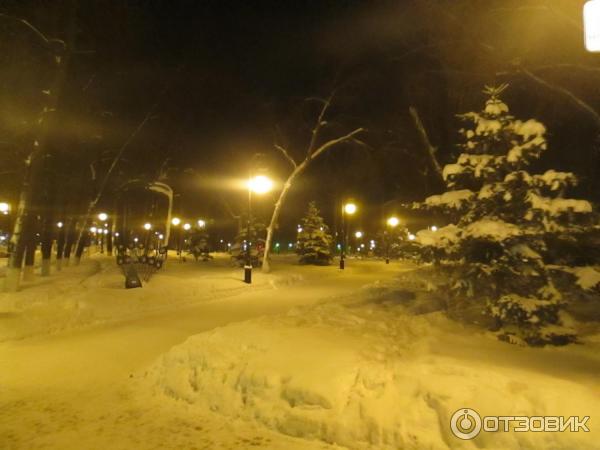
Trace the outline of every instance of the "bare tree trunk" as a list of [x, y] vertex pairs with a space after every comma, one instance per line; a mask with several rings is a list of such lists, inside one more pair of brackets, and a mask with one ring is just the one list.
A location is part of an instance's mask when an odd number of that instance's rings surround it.
[[[104, 193], [105, 189], [114, 170], [121, 159], [125, 151], [137, 135], [144, 127], [151, 117], [160, 102], [156, 101], [150, 108], [142, 121], [138, 125], [123, 144], [113, 159], [109, 168], [102, 181], [95, 197], [90, 202], [83, 220], [83, 225], [78, 235], [76, 246], [76, 263], [79, 263], [83, 250], [79, 252], [84, 234], [87, 229], [88, 222], [96, 206]], [[166, 93], [166, 89], [162, 92], [161, 96]]]
[[62, 269], [63, 253], [64, 255], [66, 240], [66, 229], [67, 225], [63, 224], [62, 228], [59, 228], [57, 237], [56, 246], [56, 270], [59, 271]]
[[25, 236], [26, 247], [25, 250], [25, 260], [23, 270], [23, 281], [30, 282], [35, 279], [35, 274], [34, 270], [35, 264], [35, 254], [37, 247], [36, 224], [37, 218], [29, 216], [28, 221], [27, 232]]
[[53, 215], [51, 210], [48, 210], [44, 219], [41, 240], [41, 251], [42, 255], [41, 268], [41, 276], [50, 276], [51, 266], [52, 247], [54, 238], [53, 221]]
[[437, 159], [436, 155], [437, 149], [432, 145], [430, 141], [427, 133], [416, 108], [410, 105], [409, 110], [410, 113], [423, 144], [425, 152], [427, 156], [431, 166], [443, 182], [443, 172], [442, 168]]
[[[366, 130], [362, 128], [356, 129], [344, 136], [330, 140], [318, 147], [316, 150], [312, 148], [315, 144], [316, 135], [323, 120], [324, 113], [323, 110], [319, 116], [319, 123], [314, 130], [309, 150], [304, 160], [298, 165], [287, 150], [280, 146], [275, 145], [289, 161], [293, 165], [294, 169], [284, 184], [283, 188], [276, 203], [267, 232], [262, 268], [263, 272], [270, 272], [270, 263], [269, 258], [274, 231], [277, 226], [279, 216], [293, 182], [318, 156], [333, 148], [338, 144], [350, 141], [358, 134]], [[330, 98], [324, 106], [324, 111], [330, 103]]]
[[66, 239], [64, 252], [63, 257], [64, 261], [63, 262], [64, 266], [66, 267], [70, 265], [70, 259], [74, 244], [77, 233], [78, 223], [75, 219], [71, 219], [65, 232]]
[[267, 233], [262, 268], [263, 272], [270, 272], [270, 264], [269, 259], [271, 246], [274, 232], [277, 225], [280, 213], [283, 205], [294, 180], [304, 171], [308, 164], [309, 160], [307, 159], [298, 165], [290, 175], [284, 184], [274, 208], [270, 223], [267, 229]]
[[27, 170], [25, 174], [23, 184], [20, 195], [13, 231], [10, 242], [10, 253], [6, 272], [5, 285], [5, 291], [10, 292], [14, 292], [18, 290], [20, 284], [26, 244], [26, 236], [28, 225], [28, 215], [31, 210], [30, 206], [31, 198], [33, 192], [30, 186], [32, 181], [33, 171], [32, 165], [37, 156], [35, 152], [31, 154], [26, 162], [27, 166]]
[[89, 233], [87, 229], [86, 223], [84, 222], [79, 232], [79, 236], [74, 246], [75, 248], [75, 265], [79, 265], [85, 248], [86, 243], [89, 239]]

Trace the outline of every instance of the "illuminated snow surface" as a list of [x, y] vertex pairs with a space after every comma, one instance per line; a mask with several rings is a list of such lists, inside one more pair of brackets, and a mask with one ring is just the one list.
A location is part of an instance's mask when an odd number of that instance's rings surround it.
[[[255, 273], [255, 285], [243, 285], [240, 270], [229, 267], [224, 256], [210, 263], [177, 263], [172, 261], [142, 289], [123, 290], [121, 276], [108, 259], [97, 257], [26, 287], [17, 294], [0, 294], [0, 421], [0, 449], [159, 449], [268, 448], [275, 449], [368, 448], [445, 449], [598, 448], [600, 425], [600, 338], [589, 332], [581, 345], [558, 348], [529, 349], [501, 343], [491, 334], [450, 321], [439, 312], [439, 300], [411, 280], [411, 264], [350, 260], [344, 273], [333, 267], [297, 267], [289, 257], [276, 260], [272, 274]], [[590, 415], [590, 433], [483, 433], [472, 441], [462, 441], [450, 435], [449, 418], [460, 407], [471, 407], [483, 415]]]

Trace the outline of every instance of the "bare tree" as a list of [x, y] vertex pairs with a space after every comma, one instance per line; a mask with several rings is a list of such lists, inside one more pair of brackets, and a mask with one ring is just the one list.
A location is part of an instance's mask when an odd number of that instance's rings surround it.
[[319, 143], [321, 131], [327, 123], [325, 118], [334, 98], [336, 92], [334, 89], [327, 99], [317, 99], [323, 104], [311, 132], [311, 138], [305, 153], [304, 158], [300, 161], [296, 160], [288, 149], [281, 145], [275, 143], [275, 148], [279, 151], [290, 164], [293, 170], [288, 176], [276, 202], [267, 231], [267, 235], [262, 268], [264, 272], [270, 272], [270, 267], [269, 256], [273, 235], [278, 223], [279, 216], [283, 207], [288, 194], [294, 182], [309, 166], [313, 161], [321, 155], [342, 143], [356, 141], [355, 137], [366, 130], [360, 127], [353, 130], [346, 134], [336, 138], [330, 139], [323, 143]]
[[437, 148], [432, 145], [427, 132], [420, 118], [418, 111], [414, 106], [410, 106], [409, 111], [423, 144], [424, 151], [431, 166], [440, 179], [442, 179], [442, 172], [443, 170], [436, 156]]

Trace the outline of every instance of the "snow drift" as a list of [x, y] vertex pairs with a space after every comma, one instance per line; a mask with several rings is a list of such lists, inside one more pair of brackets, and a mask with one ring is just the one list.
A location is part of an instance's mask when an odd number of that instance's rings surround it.
[[[231, 325], [192, 337], [160, 358], [147, 373], [147, 380], [158, 393], [184, 402], [190, 407], [254, 421], [285, 434], [308, 439], [317, 439], [351, 448], [443, 449], [448, 448], [520, 448], [595, 449], [595, 433], [483, 433], [473, 441], [461, 441], [450, 434], [450, 417], [458, 408], [469, 407], [484, 415], [588, 415], [600, 418], [599, 383], [593, 375], [600, 367], [600, 359], [588, 350], [566, 353], [561, 349], [535, 349], [514, 347], [450, 322], [439, 313], [411, 314], [411, 308], [420, 298], [392, 291], [348, 304], [332, 303], [308, 309], [297, 309], [285, 316], [265, 318]], [[561, 362], [576, 366], [560, 368]]]

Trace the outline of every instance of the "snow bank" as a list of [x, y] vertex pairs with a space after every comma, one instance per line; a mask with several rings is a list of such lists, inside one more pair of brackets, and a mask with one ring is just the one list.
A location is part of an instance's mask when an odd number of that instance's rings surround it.
[[575, 356], [576, 350], [522, 348], [498, 342], [495, 338], [476, 333], [447, 320], [439, 313], [411, 315], [401, 299], [406, 297], [389, 294], [382, 299], [366, 297], [355, 303], [331, 303], [308, 309], [298, 309], [287, 315], [234, 324], [192, 337], [163, 356], [148, 370], [146, 380], [159, 396], [165, 395], [183, 401], [182, 407], [213, 411], [228, 416], [257, 422], [287, 435], [342, 445], [352, 449], [375, 448], [382, 449], [516, 448], [597, 449], [597, 433], [482, 433], [473, 441], [461, 441], [450, 434], [450, 416], [460, 408], [469, 407], [484, 415], [588, 415], [600, 418], [597, 371], [600, 366], [597, 352]]

